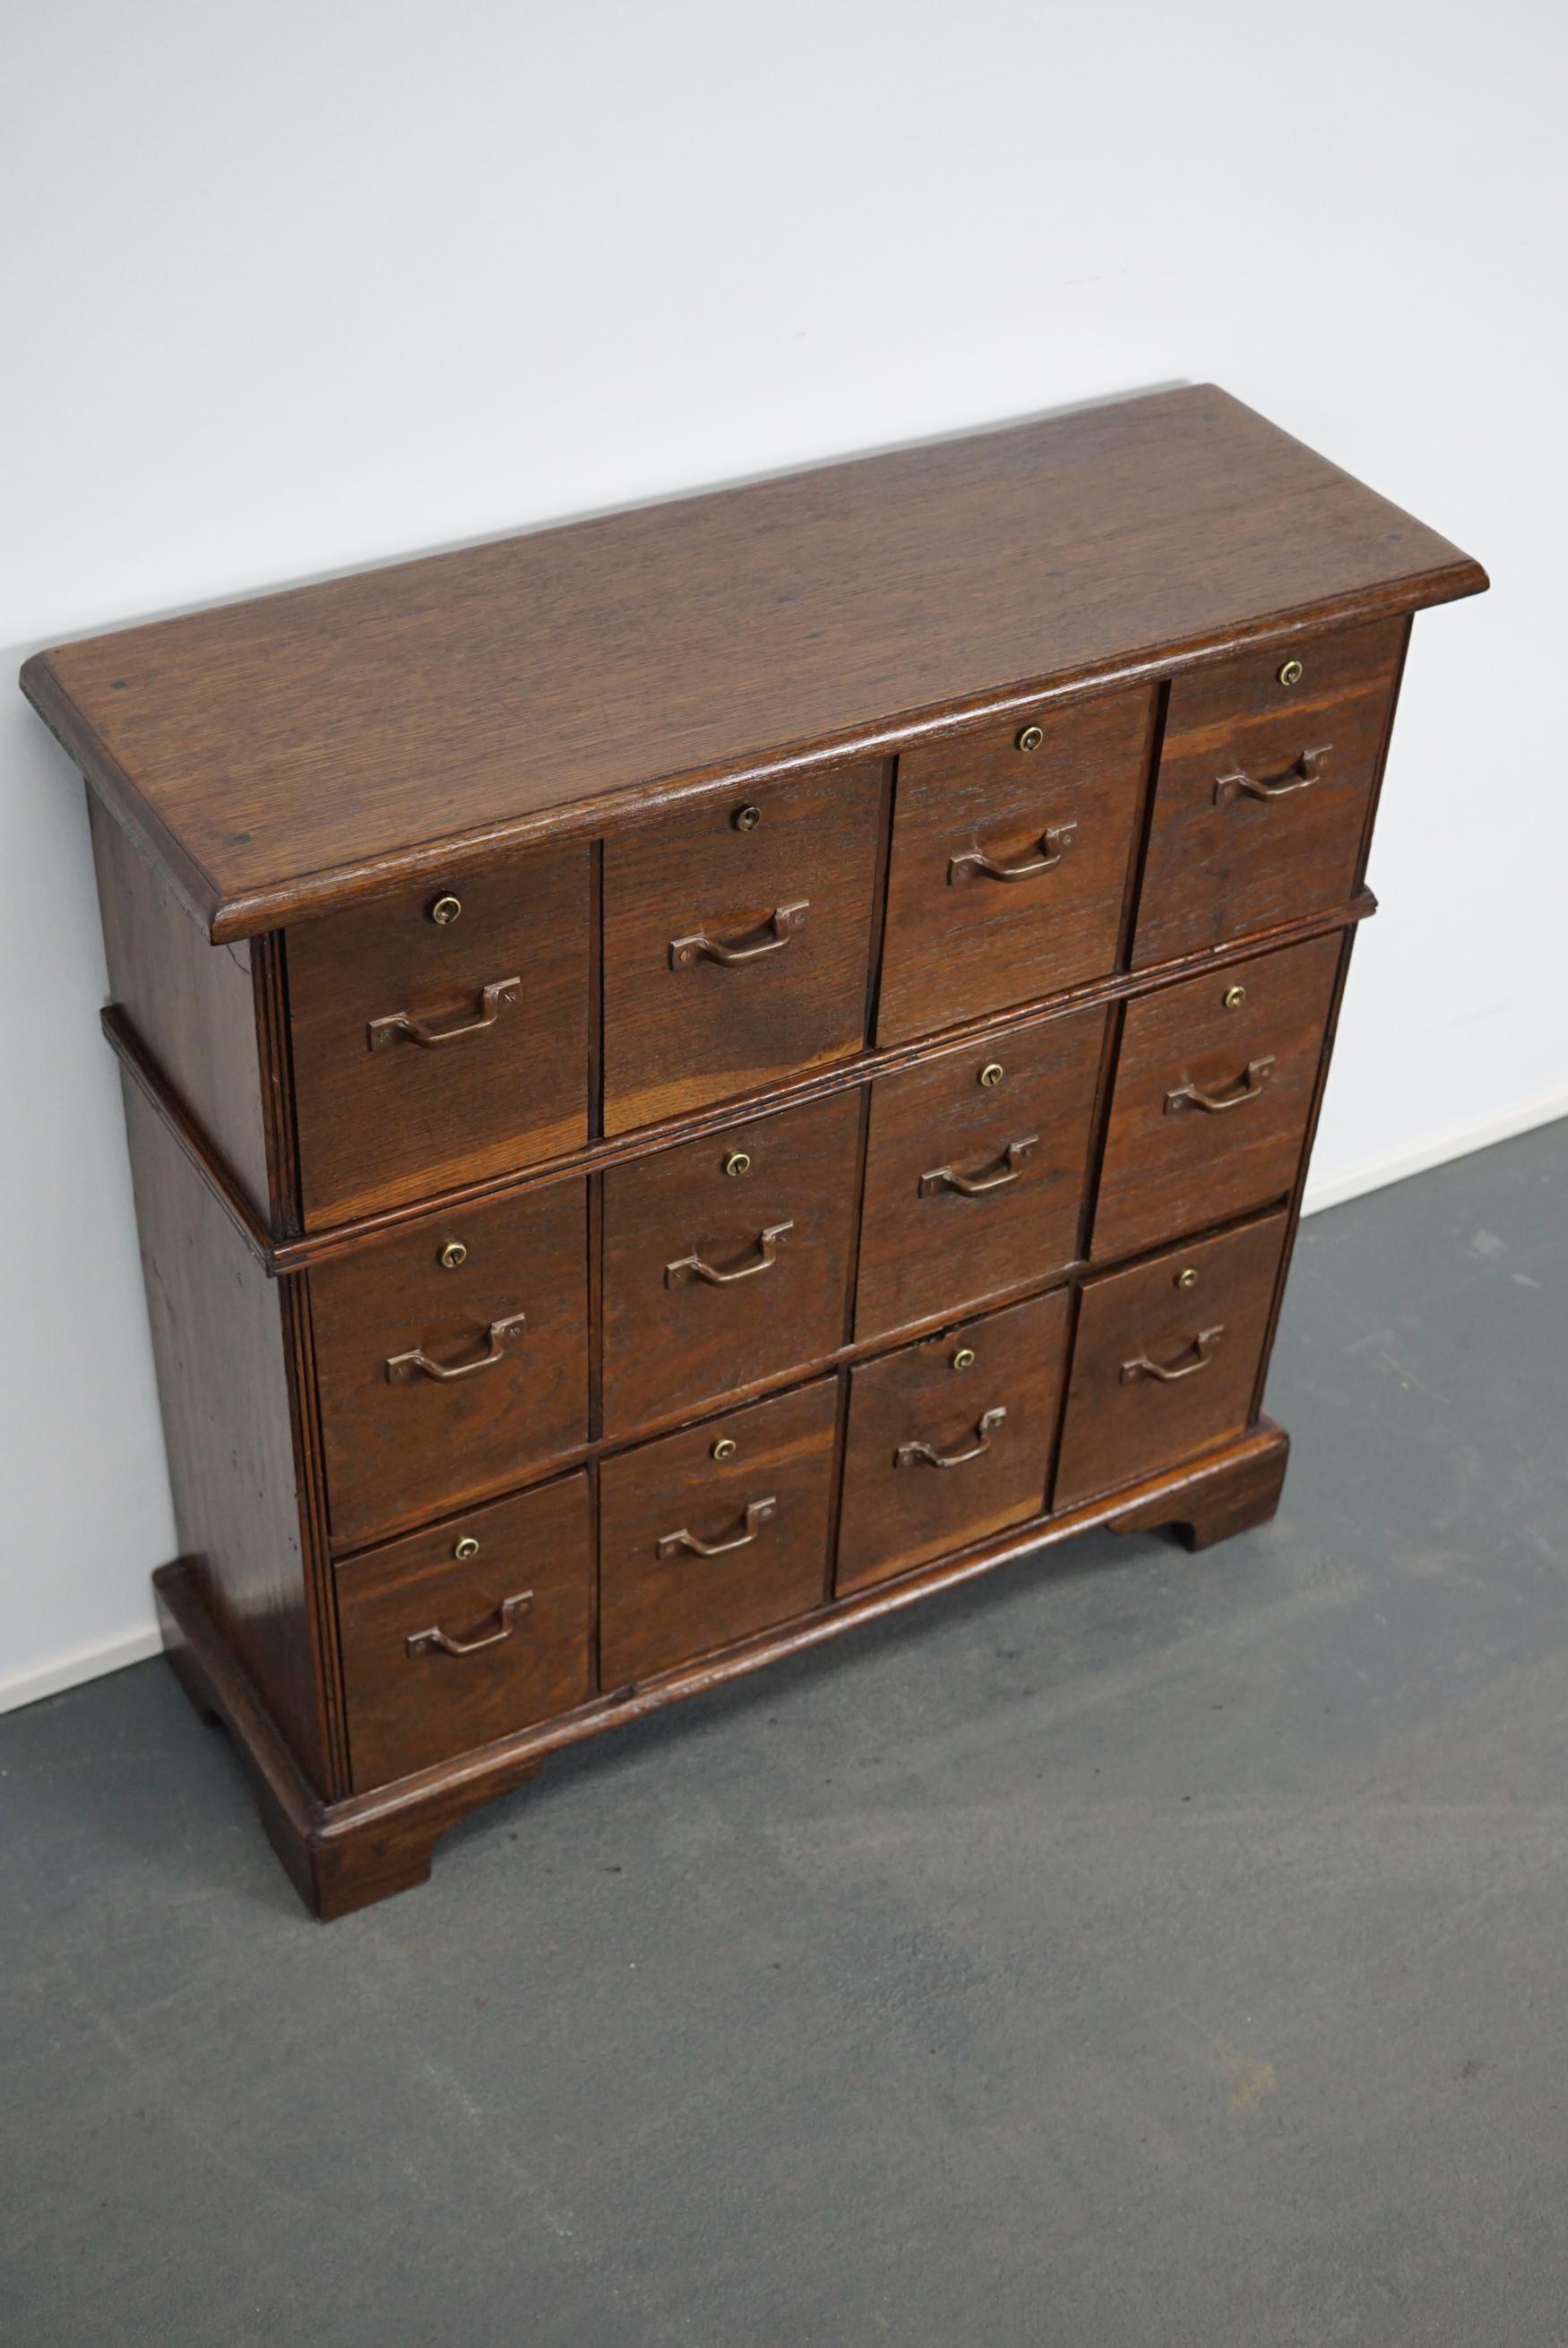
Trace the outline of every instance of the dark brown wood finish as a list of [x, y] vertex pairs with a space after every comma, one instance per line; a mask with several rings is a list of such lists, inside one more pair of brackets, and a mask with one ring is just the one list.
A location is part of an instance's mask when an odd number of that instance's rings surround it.
[[147, 859], [147, 851], [88, 791], [87, 800], [108, 980], [114, 997], [190, 1117], [204, 1127], [233, 1184], [262, 1225], [273, 1225], [272, 1198], [251, 944], [243, 941], [217, 951]]
[[756, 1092], [781, 1076], [852, 1056], [862, 1047], [882, 781], [881, 766], [864, 763], [738, 794], [733, 802], [687, 805], [612, 838], [604, 859], [604, 1130], [612, 1135], [720, 1100]]
[[343, 912], [288, 933], [287, 960], [304, 1222], [313, 1228], [581, 1148], [589, 1138], [589, 850], [578, 844], [556, 852], [507, 860], [486, 870], [454, 870], [437, 888]]
[[277, 1724], [278, 1733], [309, 1781], [320, 1791], [332, 1787], [324, 1661], [319, 1652], [314, 1582], [324, 1562], [312, 1553], [298, 1485], [289, 1343], [282, 1292], [241, 1242], [231, 1221], [137, 1086], [123, 1086], [140, 1242], [178, 1536], [208, 1609]]
[[[1004, 1014], [949, 1032], [936, 1047], [928, 1038], [866, 1054], [851, 1063], [774, 1086], [753, 1101], [724, 1104], [655, 1127], [597, 1142], [562, 1159], [454, 1189], [439, 1197], [382, 1210], [317, 1232], [281, 1238], [268, 1232], [192, 1117], [184, 1110], [127, 1021], [112, 1004], [100, 1014], [107, 1039], [210, 1183], [261, 1261], [279, 1274], [304, 1270], [415, 1227], [433, 1212], [452, 1213], [652, 1156], [703, 1135], [722, 1133], [740, 1117], [763, 1114], [864, 1087], [876, 1076], [917, 1066], [939, 1050], [998, 1043], [1020, 1027], [1161, 990], [1184, 979], [1252, 959], [1260, 942], [1251, 939], [1143, 973], [1069, 990], [1050, 1004], [1020, 1005]], [[1269, 934], [1271, 947], [1332, 933], [1369, 918], [1378, 910], [1375, 897], [1362, 890], [1346, 910], [1287, 923]]]
[[1286, 1234], [1286, 1216], [1280, 1213], [1168, 1251], [1127, 1269], [1088, 1280], [1081, 1297], [1055, 1495], [1058, 1509], [1075, 1506], [1127, 1479], [1170, 1468], [1240, 1434], [1248, 1423]]
[[471, 1513], [451, 1525], [413, 1535], [336, 1569], [353, 1785], [359, 1793], [576, 1707], [590, 1695], [594, 1580], [588, 1479], [581, 1473]]
[[895, 1043], [1107, 974], [1115, 963], [1139, 803], [1148, 761], [1156, 695], [1144, 686], [980, 724], [949, 738], [918, 745], [899, 759], [877, 1028], [878, 1043]]
[[645, 1679], [743, 1637], [811, 1612], [821, 1601], [831, 1534], [837, 1383], [829, 1378], [609, 1459], [600, 1468], [600, 1678], [607, 1690]]
[[455, 845], [496, 848], [661, 802], [672, 783], [712, 778], [720, 796], [745, 766], [831, 743], [876, 749], [965, 705], [1014, 707], [1039, 690], [1165, 665], [1347, 610], [1402, 612], [1480, 591], [1486, 576], [1471, 559], [1213, 386], [1198, 385], [464, 550], [53, 649], [26, 664], [25, 688], [103, 797], [118, 803], [219, 937], [262, 930], [367, 892], [440, 879]]
[[856, 1337], [865, 1342], [945, 1313], [960, 1313], [1064, 1271], [1077, 1256], [1096, 1086], [1106, 1014], [1089, 1011], [1011, 1030], [1003, 1040], [969, 1045], [873, 1083], [856, 1309]]
[[1043, 1512], [1064, 1363], [1070, 1298], [1064, 1289], [958, 1327], [852, 1371], [835, 1587], [843, 1595]]
[[310, 1273], [330, 1520], [335, 1544], [351, 1548], [393, 1528], [520, 1483], [582, 1445], [589, 1435], [586, 1188], [581, 1179], [419, 1227]]
[[1164, 1477], [1153, 1496], [1109, 1518], [1106, 1529], [1118, 1534], [1169, 1528], [1187, 1551], [1194, 1553], [1269, 1522], [1276, 1513], [1288, 1462], [1289, 1440], [1282, 1429], [1274, 1428], [1272, 1442], [1247, 1445], [1223, 1474], [1204, 1473], [1201, 1466]]
[[1386, 622], [1307, 637], [1177, 677], [1171, 685], [1132, 958], [1137, 969], [1274, 926], [1285, 919], [1347, 901], [1358, 880], [1361, 843], [1405, 643], [1401, 622]]
[[155, 1333], [185, 1559], [157, 1577], [172, 1659], [192, 1697], [238, 1735], [279, 1854], [321, 1915], [422, 1880], [439, 1835], [559, 1747], [1082, 1529], [1171, 1524], [1194, 1547], [1264, 1522], [1276, 1505], [1287, 1447], [1260, 1401], [1347, 962], [1410, 612], [1485, 583], [1474, 563], [1207, 387], [441, 558], [39, 656], [25, 682], [114, 819], [94, 823]]
[[762, 1377], [809, 1366], [835, 1351], [842, 1341], [855, 1222], [860, 1103], [851, 1093], [740, 1124], [682, 1147], [614, 1168], [604, 1176], [603, 1412], [607, 1434], [620, 1436], [676, 1408], [695, 1406]]
[[1094, 1221], [1092, 1252], [1101, 1261], [1134, 1254], [1175, 1232], [1199, 1228], [1285, 1197], [1294, 1185], [1316, 1090], [1324, 1035], [1340, 955], [1340, 937], [1332, 935], [1204, 975], [1125, 1006]]
[[154, 1573], [155, 1589], [169, 1660], [199, 1712], [230, 1728], [252, 1778], [263, 1827], [306, 1904], [321, 1921], [329, 1921], [427, 1880], [436, 1845], [465, 1814], [526, 1784], [549, 1754], [733, 1681], [784, 1657], [835, 1639], [862, 1623], [1009, 1564], [1022, 1563], [1098, 1525], [1131, 1529], [1133, 1517], [1185, 1530], [1237, 1518], [1260, 1523], [1273, 1509], [1263, 1502], [1270, 1485], [1276, 1498], [1288, 1446], [1283, 1431], [1266, 1419], [1238, 1440], [1166, 1475], [1049, 1519], [1038, 1518], [630, 1688], [618, 1689], [575, 1710], [369, 1792], [327, 1804], [315, 1799], [210, 1617], [190, 1565], [178, 1560]]

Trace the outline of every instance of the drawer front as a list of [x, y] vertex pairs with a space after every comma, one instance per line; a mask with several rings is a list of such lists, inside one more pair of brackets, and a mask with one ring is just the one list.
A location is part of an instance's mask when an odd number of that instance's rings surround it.
[[332, 1530], [339, 1543], [366, 1540], [379, 1529], [512, 1484], [585, 1441], [588, 1432], [588, 1381], [586, 1184], [569, 1179], [531, 1194], [455, 1213], [314, 1268], [309, 1277]]
[[604, 1272], [603, 1394], [605, 1431], [612, 1435], [768, 1376], [807, 1366], [843, 1344], [856, 1200], [861, 1098], [852, 1090], [816, 1103], [736, 1124], [726, 1130], [606, 1171], [603, 1180]]
[[1064, 1366], [1069, 1296], [1061, 1290], [965, 1324], [853, 1371], [835, 1586], [842, 1595], [1038, 1515], [1043, 1507]]
[[1399, 664], [1406, 623], [1391, 622], [1339, 631], [1251, 654], [1177, 677], [1172, 684], [1132, 952], [1133, 967], [1144, 967], [1347, 902], [1352, 890]]
[[1284, 1212], [1084, 1283], [1053, 1506], [1061, 1510], [1198, 1455], [1245, 1430], [1261, 1359], [1287, 1220]]
[[876, 1033], [879, 1045], [906, 1040], [1104, 974], [1115, 965], [1140, 796], [1149, 759], [1154, 695], [1142, 688], [978, 726], [958, 736], [911, 748], [899, 758]]
[[612, 1135], [733, 1097], [762, 1090], [774, 1079], [849, 1056], [863, 1047], [882, 767], [869, 764], [743, 790], [673, 812], [607, 840], [604, 854], [605, 1131]]
[[604, 1460], [600, 1471], [600, 1680], [606, 1690], [620, 1687], [819, 1607], [824, 1601], [831, 1520], [837, 1381], [830, 1378]]
[[573, 845], [290, 930], [286, 948], [303, 1218], [310, 1229], [568, 1153], [589, 1136], [589, 849]]
[[590, 1696], [594, 1575], [587, 1478], [580, 1474], [407, 1538], [337, 1568], [337, 1598], [353, 1784], [361, 1792], [569, 1710]]
[[1094, 1223], [1092, 1254], [1099, 1259], [1135, 1252], [1176, 1232], [1213, 1225], [1285, 1194], [1295, 1181], [1311, 1107], [1343, 940], [1338, 932], [1134, 1000], [1126, 1006]]
[[1098, 1010], [1028, 1026], [875, 1081], [872, 1091], [856, 1313], [856, 1338], [863, 1342], [1049, 1278], [1078, 1255], [1094, 1103], [1107, 1016]]

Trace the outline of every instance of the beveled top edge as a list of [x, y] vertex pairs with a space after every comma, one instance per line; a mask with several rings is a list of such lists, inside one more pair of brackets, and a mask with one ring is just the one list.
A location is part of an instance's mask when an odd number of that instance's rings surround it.
[[133, 832], [214, 942], [249, 936], [527, 847], [638, 820], [681, 795], [897, 748], [953, 725], [1210, 660], [1271, 638], [1341, 622], [1398, 615], [1484, 590], [1481, 566], [1214, 386], [1197, 386], [533, 532], [54, 648], [24, 665], [22, 687], [113, 813]]

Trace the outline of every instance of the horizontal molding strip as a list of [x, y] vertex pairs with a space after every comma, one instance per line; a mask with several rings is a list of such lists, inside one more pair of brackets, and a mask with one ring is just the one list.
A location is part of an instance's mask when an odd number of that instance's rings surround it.
[[440, 1529], [597, 1460], [640, 1448], [651, 1441], [714, 1423], [734, 1410], [802, 1388], [873, 1359], [886, 1357], [975, 1324], [1009, 1308], [1112, 1273], [1129, 1270], [1184, 1246], [1196, 1246], [1223, 1231], [1242, 1231], [1283, 1212], [1291, 1194], [1284, 1191], [1240, 1212], [1125, 1254], [1078, 1260], [958, 1309], [949, 1309], [876, 1336], [843, 1344], [828, 1354], [727, 1389], [721, 1394], [586, 1442], [537, 1462], [509, 1483], [440, 1508], [409, 1510], [382, 1525], [371, 1538], [329, 1542], [333, 1564], [380, 1550], [411, 1532]]
[[1364, 889], [1346, 905], [1163, 964], [1122, 973], [892, 1046], [868, 1049], [844, 1062], [757, 1094], [728, 1099], [702, 1111], [594, 1143], [572, 1155], [414, 1200], [299, 1238], [274, 1240], [234, 1175], [165, 1077], [122, 1009], [111, 1004], [100, 1014], [104, 1031], [128, 1075], [139, 1085], [270, 1273], [291, 1274], [391, 1235], [436, 1215], [447, 1216], [680, 1146], [745, 1120], [865, 1085], [880, 1075], [929, 1062], [944, 1051], [958, 1051], [1033, 1024], [1166, 990], [1206, 971], [1220, 970], [1355, 924], [1375, 913], [1378, 900]]
[[547, 1755], [752, 1673], [782, 1656], [820, 1645], [862, 1623], [1049, 1549], [1094, 1527], [1149, 1530], [1158, 1523], [1184, 1521], [1184, 1500], [1195, 1507], [1206, 1484], [1286, 1451], [1288, 1438], [1266, 1415], [1254, 1428], [1222, 1447], [1057, 1515], [1039, 1515], [1006, 1530], [642, 1683], [610, 1691], [569, 1713], [367, 1792], [328, 1805], [316, 1801], [256, 1693], [221, 1638], [200, 1596], [193, 1564], [182, 1560], [158, 1570], [153, 1581], [178, 1642], [187, 1646], [239, 1739], [245, 1756], [299, 1837], [315, 1849], [468, 1788], [474, 1806], [524, 1776]]
[[549, 839], [553, 844], [592, 836], [655, 816], [678, 798], [686, 807], [740, 787], [857, 758], [893, 756], [952, 730], [1117, 686], [1171, 676], [1307, 633], [1354, 623], [1405, 615], [1482, 592], [1488, 582], [1481, 565], [1464, 556], [1429, 570], [1262, 614], [1234, 626], [1128, 649], [1112, 656], [906, 711], [852, 729], [755, 749], [715, 764], [640, 779], [617, 789], [415, 843], [361, 863], [350, 861], [228, 897], [185, 850], [63, 690], [46, 653], [35, 655], [23, 668], [22, 688], [53, 734], [118, 819], [147, 842], [181, 901], [215, 943], [230, 942], [438, 879], [455, 864], [499, 856]]

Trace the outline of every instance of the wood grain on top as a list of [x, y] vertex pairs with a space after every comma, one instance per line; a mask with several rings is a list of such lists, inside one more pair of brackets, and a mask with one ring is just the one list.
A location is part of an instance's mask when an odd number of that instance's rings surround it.
[[634, 808], [672, 781], [886, 737], [902, 724], [1168, 656], [1216, 650], [1280, 620], [1413, 608], [1481, 590], [1486, 576], [1468, 556], [1214, 386], [1194, 386], [515, 537], [63, 646], [27, 663], [23, 686], [100, 792], [143, 837], [215, 939], [239, 936], [338, 904], [393, 880], [435, 878], [452, 846], [519, 841], [597, 801]]

